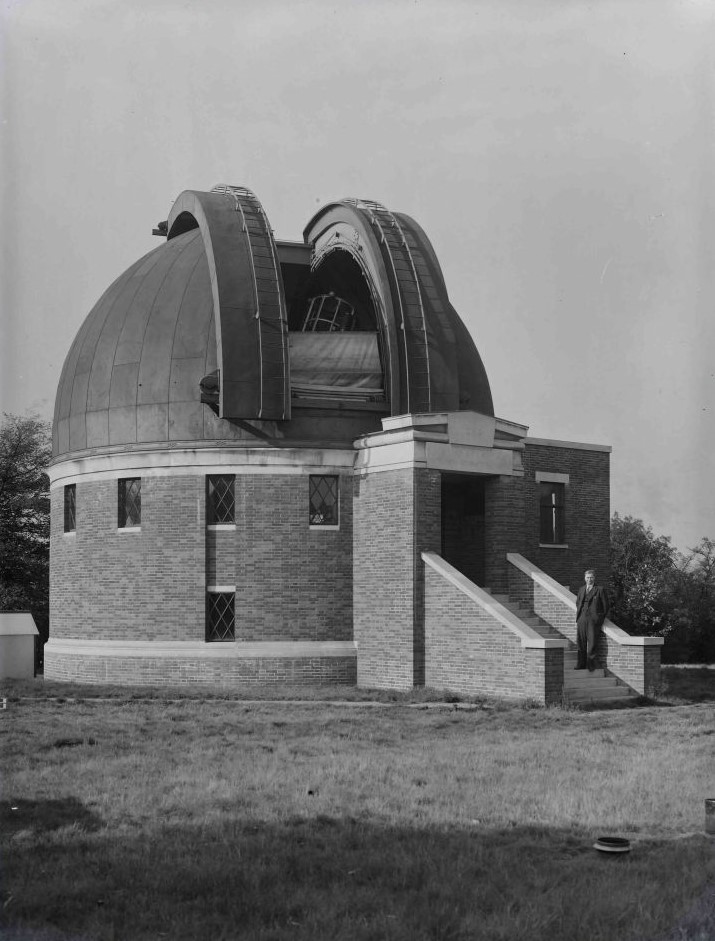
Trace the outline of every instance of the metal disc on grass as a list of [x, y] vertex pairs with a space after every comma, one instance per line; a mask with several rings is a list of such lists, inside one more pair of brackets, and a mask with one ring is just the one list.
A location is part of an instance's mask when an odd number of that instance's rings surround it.
[[600, 852], [621, 854], [629, 852], [631, 848], [629, 840], [619, 837], [603, 836], [598, 838], [593, 847]]

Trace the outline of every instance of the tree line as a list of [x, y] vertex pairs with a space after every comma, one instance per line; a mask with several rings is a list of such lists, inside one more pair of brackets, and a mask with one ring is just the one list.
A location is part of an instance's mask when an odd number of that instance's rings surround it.
[[715, 541], [706, 537], [685, 553], [681, 553], [672, 545], [669, 537], [654, 534], [652, 528], [639, 519], [614, 513], [611, 522], [611, 619], [630, 634], [650, 636], [659, 635], [665, 638], [663, 662], [715, 662]]
[[50, 524], [49, 483], [45, 470], [51, 458], [51, 425], [37, 417], [26, 417], [4, 414], [0, 430], [0, 611], [31, 611], [42, 640], [47, 640], [49, 628], [49, 558]]
[[[715, 662], [715, 541], [704, 537], [697, 546], [682, 554], [672, 545], [669, 537], [657, 535], [640, 519], [615, 513], [611, 521], [611, 619], [626, 631], [636, 635], [659, 635], [665, 638], [664, 661]], [[49, 483], [45, 470], [51, 458], [51, 424], [39, 418], [4, 414], [0, 430], [0, 611], [31, 610], [43, 641], [47, 639], [49, 627], [49, 538], [50, 534]]]

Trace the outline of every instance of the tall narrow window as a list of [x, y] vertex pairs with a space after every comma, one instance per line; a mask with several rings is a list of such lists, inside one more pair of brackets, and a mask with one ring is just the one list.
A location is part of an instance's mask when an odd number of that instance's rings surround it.
[[127, 478], [118, 480], [118, 528], [140, 527], [141, 523], [141, 478]]
[[214, 524], [235, 523], [235, 498], [234, 494], [235, 484], [235, 475], [209, 475], [207, 479], [207, 524]]
[[311, 475], [309, 481], [309, 522], [311, 526], [337, 526], [339, 522], [339, 496], [338, 476], [325, 476]]
[[208, 591], [207, 596], [206, 641], [211, 642], [233, 641], [235, 637], [235, 593], [226, 591]]
[[540, 543], [545, 544], [565, 544], [565, 487], [564, 483], [548, 482], [539, 482], [540, 508]]
[[64, 487], [64, 533], [76, 531], [76, 484], [71, 484]]

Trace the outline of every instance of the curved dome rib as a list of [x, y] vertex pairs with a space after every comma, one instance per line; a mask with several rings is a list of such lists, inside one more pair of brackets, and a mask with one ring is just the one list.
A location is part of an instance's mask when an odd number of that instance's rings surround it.
[[433, 249], [425, 233], [409, 216], [391, 212], [379, 204], [368, 200], [345, 199], [325, 207], [313, 217], [304, 231], [304, 241], [315, 243], [315, 266], [331, 251], [340, 248], [350, 251], [367, 272], [380, 303], [381, 325], [388, 352], [387, 367], [392, 413], [450, 411], [467, 408], [493, 415], [493, 406], [486, 373], [476, 348], [470, 338], [464, 350], [466, 330], [451, 306], [440, 267]]
[[218, 366], [220, 373], [219, 416], [223, 418], [250, 419], [289, 419], [290, 402], [287, 319], [282, 280], [273, 236], [260, 203], [252, 192], [242, 187], [220, 186], [209, 192], [185, 191], [176, 199], [168, 220], [168, 240], [193, 228], [200, 228], [209, 267], [214, 305]]

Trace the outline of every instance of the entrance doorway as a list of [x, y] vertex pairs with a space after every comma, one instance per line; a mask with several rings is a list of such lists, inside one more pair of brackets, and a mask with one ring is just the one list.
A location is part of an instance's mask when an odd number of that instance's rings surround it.
[[471, 475], [443, 473], [441, 481], [441, 555], [445, 560], [473, 582], [480, 586], [484, 586], [485, 572], [485, 492], [484, 478]]

